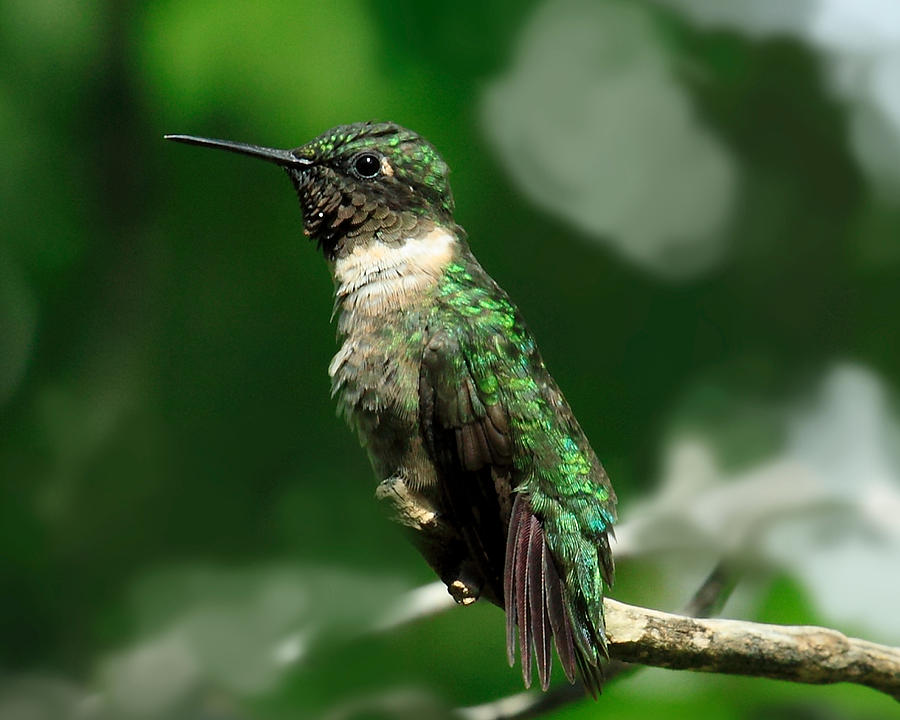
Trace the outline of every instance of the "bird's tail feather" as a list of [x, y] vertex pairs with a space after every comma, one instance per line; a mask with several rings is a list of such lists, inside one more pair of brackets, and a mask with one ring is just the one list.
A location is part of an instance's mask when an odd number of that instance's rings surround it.
[[578, 626], [574, 623], [570, 600], [547, 544], [541, 521], [533, 514], [527, 495], [516, 494], [511, 514], [505, 559], [504, 596], [507, 620], [507, 652], [510, 665], [515, 664], [517, 631], [523, 678], [526, 687], [530, 687], [532, 680], [532, 649], [542, 690], [549, 688], [551, 664], [551, 644], [555, 638], [557, 653], [566, 676], [572, 684], [579, 674], [588, 691], [595, 697], [600, 693], [603, 676], [597, 650], [605, 651], [605, 647], [594, 648], [590, 640], [598, 632], [583, 611], [574, 613]]

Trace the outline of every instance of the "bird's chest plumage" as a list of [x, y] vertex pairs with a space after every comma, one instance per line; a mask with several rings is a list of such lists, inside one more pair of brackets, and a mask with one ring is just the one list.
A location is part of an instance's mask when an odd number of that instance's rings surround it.
[[333, 392], [337, 397], [341, 411], [357, 428], [371, 452], [378, 446], [410, 437], [416, 432], [420, 366], [435, 289], [454, 254], [457, 241], [455, 235], [439, 227], [424, 236], [391, 246], [372, 242], [335, 261], [333, 269], [336, 287], [336, 311], [341, 345], [329, 367]]

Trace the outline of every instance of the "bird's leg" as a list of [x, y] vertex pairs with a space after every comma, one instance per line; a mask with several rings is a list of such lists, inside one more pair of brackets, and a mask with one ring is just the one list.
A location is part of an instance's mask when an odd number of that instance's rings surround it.
[[425, 495], [410, 488], [402, 477], [395, 476], [383, 480], [376, 489], [376, 498], [389, 504], [393, 520], [408, 528], [413, 542], [429, 564], [447, 586], [449, 593], [458, 604], [468, 605], [475, 602], [480, 596], [483, 583], [475, 566], [469, 558], [466, 544], [457, 531], [442, 520], [436, 507]]

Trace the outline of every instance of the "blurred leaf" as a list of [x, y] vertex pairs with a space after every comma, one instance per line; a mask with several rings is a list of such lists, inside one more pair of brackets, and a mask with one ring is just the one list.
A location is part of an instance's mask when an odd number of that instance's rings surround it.
[[710, 267], [724, 252], [726, 238], [723, 231], [733, 203], [737, 172], [729, 153], [699, 122], [684, 91], [675, 82], [669, 58], [649, 12], [627, 2], [585, 3], [574, 0], [554, 0], [541, 6], [523, 33], [512, 69], [493, 82], [485, 98], [484, 115], [488, 134], [515, 180], [536, 204], [553, 211], [598, 240], [610, 243], [637, 265], [662, 276], [690, 277]]

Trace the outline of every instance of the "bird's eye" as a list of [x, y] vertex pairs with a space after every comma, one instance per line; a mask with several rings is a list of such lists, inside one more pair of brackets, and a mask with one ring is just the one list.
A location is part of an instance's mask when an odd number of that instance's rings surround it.
[[364, 178], [373, 178], [378, 175], [381, 169], [381, 161], [378, 155], [369, 152], [365, 152], [357, 156], [353, 162], [353, 168], [358, 175]]

